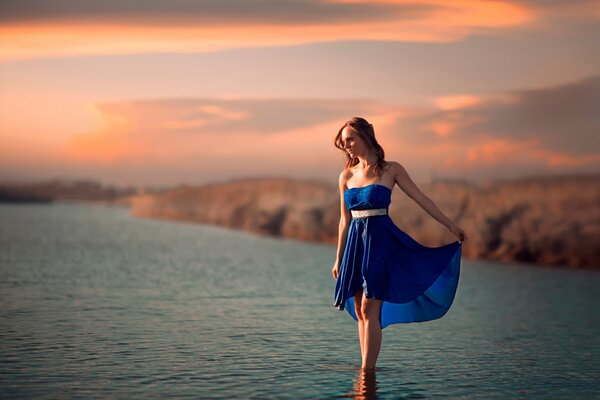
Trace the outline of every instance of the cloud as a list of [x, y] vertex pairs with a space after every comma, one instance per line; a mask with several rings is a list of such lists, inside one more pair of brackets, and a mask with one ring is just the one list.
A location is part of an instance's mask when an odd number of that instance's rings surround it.
[[424, 150], [413, 154], [437, 154], [434, 164], [441, 168], [478, 168], [482, 166], [511, 167], [542, 166], [549, 170], [559, 170], [563, 168], [597, 168], [600, 164], [600, 143], [597, 136], [600, 128], [600, 75], [579, 82], [544, 88], [515, 91], [487, 97], [458, 96], [451, 101], [435, 99], [433, 108], [415, 110], [399, 118], [391, 128], [399, 132], [405, 144]]
[[[153, 161], [176, 162], [188, 156], [192, 158], [244, 157], [262, 147], [264, 142], [276, 140], [295, 131], [298, 138], [289, 138], [293, 142], [311, 141], [320, 133], [313, 131], [314, 127], [329, 123], [341, 124], [355, 114], [371, 113], [377, 109], [377, 103], [366, 100], [327, 100], [307, 99], [297, 100], [275, 99], [228, 100], [212, 99], [158, 99], [96, 104], [94, 110], [97, 114], [98, 126], [93, 130], [74, 135], [71, 141], [69, 150], [70, 158], [91, 162], [108, 163], [124, 161], [128, 162], [147, 163]], [[294, 156], [299, 145], [284, 145], [286, 157]], [[334, 128], [325, 142], [332, 142], [336, 132]], [[267, 154], [274, 149], [266, 147]]]
[[600, 126], [600, 75], [578, 82], [545, 88], [517, 91], [504, 95], [498, 100], [493, 100], [465, 110], [462, 114], [466, 117], [471, 117], [481, 122], [470, 124], [460, 135], [467, 140], [484, 132], [493, 136], [509, 137], [515, 139], [539, 139], [541, 147], [574, 155], [587, 155], [600, 152], [600, 144], [598, 137]]
[[597, 171], [600, 166], [600, 144], [596, 138], [600, 128], [600, 75], [568, 84], [479, 96], [464, 93], [432, 99], [430, 106], [403, 106], [381, 103], [367, 99], [201, 98], [145, 99], [96, 103], [91, 109], [96, 121], [93, 127], [70, 136], [70, 140], [57, 139], [65, 134], [54, 130], [61, 125], [49, 127], [44, 144], [40, 146], [41, 134], [27, 138], [8, 131], [1, 137], [0, 160], [2, 175], [49, 174], [53, 171], [65, 171], [121, 183], [141, 182], [148, 183], [205, 182], [243, 176], [279, 175], [293, 177], [334, 179], [344, 163], [343, 154], [333, 146], [333, 138], [344, 121], [353, 116], [363, 116], [373, 123], [378, 140], [384, 147], [387, 159], [402, 162], [417, 181], [428, 178], [431, 174], [472, 179], [521, 176], [533, 173], [547, 173]]
[[41, 0], [36, 2], [28, 1], [3, 1], [0, 7], [0, 23], [31, 22], [53, 20], [64, 22], [77, 21], [95, 22], [110, 21], [127, 21], [138, 24], [172, 25], [173, 23], [215, 25], [236, 23], [241, 24], [305, 24], [325, 22], [337, 22], [401, 20], [417, 17], [427, 11], [432, 6], [413, 2], [402, 3], [354, 2], [307, 0], [270, 1], [266, 0], [253, 1], [241, 0], [205, 0], [201, 2], [186, 0], [171, 0], [167, 2], [160, 0], [147, 0], [143, 2], [114, 0], [105, 0], [101, 2], [89, 2], [73, 0]]
[[543, 17], [544, 20], [560, 20], [565, 21], [572, 20], [581, 22], [584, 19], [596, 19], [600, 16], [598, 13], [600, 6], [596, 0], [554, 0], [550, 1], [546, 0], [523, 0], [522, 3], [530, 7], [535, 8], [538, 14]]
[[477, 104], [481, 102], [481, 99], [479, 97], [471, 95], [456, 95], [452, 96], [446, 96], [435, 98], [434, 102], [440, 109], [445, 110], [451, 110], [463, 108], [472, 106]]
[[596, 137], [600, 127], [600, 76], [578, 82], [552, 87], [515, 91], [485, 97], [462, 95], [433, 99], [431, 107], [404, 107], [365, 100], [269, 99], [166, 99], [105, 103], [96, 105], [99, 123], [97, 128], [74, 136], [67, 153], [68, 159], [80, 164], [134, 166], [140, 168], [167, 169], [182, 168], [204, 170], [226, 165], [233, 177], [243, 171], [265, 173], [275, 166], [282, 174], [290, 175], [307, 168], [317, 174], [318, 166], [342, 164], [343, 159], [336, 160], [332, 141], [340, 125], [351, 116], [363, 116], [373, 123], [378, 139], [385, 149], [387, 158], [405, 163], [411, 170], [418, 171], [417, 179], [422, 179], [424, 171], [473, 179], [495, 176], [515, 176], [530, 173], [594, 170], [600, 166], [600, 147]]
[[311, 43], [351, 40], [371, 40], [445, 42], [460, 40], [472, 34], [507, 29], [526, 24], [535, 18], [535, 11], [515, 1], [484, 1], [458, 0], [450, 2], [438, 0], [355, 1], [347, 0], [233, 1], [150, 1], [140, 2], [109, 0], [98, 2], [67, 0], [51, 0], [32, 2], [6, 1], [0, 3], [0, 60], [34, 57], [104, 54], [127, 54], [147, 52], [199, 52], [258, 46], [284, 46]]

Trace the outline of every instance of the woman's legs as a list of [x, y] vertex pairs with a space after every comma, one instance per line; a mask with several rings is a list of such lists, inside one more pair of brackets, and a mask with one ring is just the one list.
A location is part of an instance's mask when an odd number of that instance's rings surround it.
[[368, 299], [363, 295], [361, 302], [361, 312], [363, 319], [364, 328], [362, 342], [363, 340], [364, 345], [362, 353], [362, 368], [374, 368], [376, 364], [380, 349], [382, 340], [382, 332], [380, 322], [380, 311], [382, 301], [377, 299]]
[[355, 313], [357, 317], [358, 321], [358, 330], [359, 338], [361, 353], [361, 359], [364, 359], [364, 348], [365, 350], [364, 343], [365, 343], [364, 336], [365, 338], [364, 331], [364, 318], [362, 312], [362, 304], [363, 290], [359, 288], [354, 295]]
[[373, 299], [369, 299], [364, 296], [362, 289], [358, 289], [355, 293], [354, 297], [355, 311], [358, 321], [358, 329], [361, 352], [362, 368], [374, 368], [377, 360], [381, 345], [382, 339], [382, 332], [380, 322], [380, 318], [381, 300]]

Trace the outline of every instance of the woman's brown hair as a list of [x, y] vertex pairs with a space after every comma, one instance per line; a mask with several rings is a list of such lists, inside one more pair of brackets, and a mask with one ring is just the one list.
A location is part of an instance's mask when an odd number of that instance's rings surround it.
[[359, 162], [358, 158], [352, 157], [346, 152], [344, 144], [342, 140], [342, 130], [349, 125], [359, 136], [368, 147], [373, 150], [377, 157], [376, 164], [374, 170], [381, 177], [383, 172], [383, 168], [386, 164], [384, 151], [380, 144], [376, 140], [373, 126], [366, 119], [359, 117], [354, 117], [347, 121], [339, 130], [334, 141], [334, 145], [345, 153], [346, 157], [346, 168], [354, 166]]

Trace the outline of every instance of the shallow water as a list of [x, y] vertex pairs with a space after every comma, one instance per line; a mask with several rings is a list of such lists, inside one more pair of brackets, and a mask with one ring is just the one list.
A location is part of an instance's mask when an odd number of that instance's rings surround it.
[[131, 218], [125, 209], [63, 204], [47, 205], [0, 205], [0, 398], [155, 398], [169, 396], [180, 398], [380, 398], [384, 399], [461, 398], [600, 398], [600, 318], [598, 313], [600, 276], [599, 272], [463, 261], [458, 293], [452, 309], [440, 320], [416, 324], [395, 325], [385, 328], [382, 349], [375, 375], [361, 376], [356, 321], [332, 306], [334, 283], [330, 271], [335, 255], [334, 246], [268, 238], [212, 226]]

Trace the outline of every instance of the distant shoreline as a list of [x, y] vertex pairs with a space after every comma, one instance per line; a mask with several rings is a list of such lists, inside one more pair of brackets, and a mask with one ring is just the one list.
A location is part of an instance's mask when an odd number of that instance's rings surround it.
[[[498, 181], [479, 186], [468, 182], [439, 179], [419, 186], [438, 206], [442, 211], [467, 232], [469, 239], [463, 246], [463, 257], [501, 262], [575, 268], [600, 269], [600, 206], [597, 201], [600, 197], [600, 174], [531, 178]], [[128, 207], [130, 214], [135, 217], [209, 224], [253, 233], [265, 236], [336, 245], [339, 216], [339, 195], [337, 185], [315, 180], [298, 180], [282, 178], [252, 178], [197, 186], [184, 185], [174, 188], [151, 192], [141, 192], [130, 189], [119, 191], [96, 184], [60, 185], [30, 187], [31, 197], [21, 187], [17, 201], [0, 201], [2, 203], [79, 202]], [[456, 237], [426, 213], [397, 187], [395, 187], [389, 212], [391, 217], [398, 226], [416, 240], [426, 246], [437, 246], [454, 241]], [[11, 192], [0, 186], [0, 194]]]

